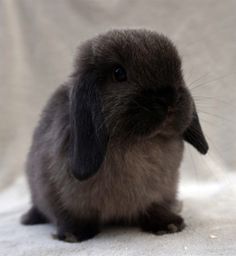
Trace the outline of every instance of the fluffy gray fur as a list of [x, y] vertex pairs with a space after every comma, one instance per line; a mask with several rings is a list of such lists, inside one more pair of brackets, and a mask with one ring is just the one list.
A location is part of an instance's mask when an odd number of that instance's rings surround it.
[[[179, 174], [178, 170], [183, 156], [183, 133], [190, 125], [195, 108], [193, 100], [183, 80], [181, 69], [181, 61], [175, 47], [167, 38], [155, 32], [144, 30], [114, 30], [85, 42], [80, 48], [75, 64], [75, 69], [69, 81], [58, 88], [49, 100], [41, 116], [40, 121], [34, 133], [32, 145], [28, 157], [26, 170], [31, 192], [33, 206], [48, 221], [53, 223], [59, 227], [67, 219], [72, 219], [79, 222], [85, 219], [95, 219], [101, 224], [122, 219], [130, 223], [138, 221], [140, 215], [145, 214], [148, 208], [154, 203], [170, 210], [176, 206], [176, 199]], [[93, 66], [93, 68], [100, 77], [99, 93], [104, 121], [109, 139], [106, 146], [106, 152], [104, 160], [96, 173], [85, 180], [77, 180], [71, 171], [70, 155], [71, 131], [71, 114], [70, 109], [74, 90], [88, 66]], [[153, 128], [141, 134], [135, 131], [135, 125], [142, 125], [137, 122], [126, 126], [132, 117], [128, 110], [132, 99], [141, 94], [143, 90], [154, 90], [167, 85], [175, 88], [180, 99], [160, 125], [152, 124]], [[111, 67], [117, 63], [127, 69], [127, 81], [118, 84], [109, 73]], [[23, 221], [27, 224], [28, 214]], [[144, 124], [148, 126], [148, 121]]]

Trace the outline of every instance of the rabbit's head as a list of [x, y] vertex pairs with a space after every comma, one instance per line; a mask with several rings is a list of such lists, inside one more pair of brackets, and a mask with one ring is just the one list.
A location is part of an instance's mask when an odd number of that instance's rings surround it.
[[70, 115], [71, 123], [71, 149], [72, 171], [75, 177], [81, 180], [88, 178], [97, 172], [104, 159], [108, 142], [115, 141], [117, 145], [131, 143], [138, 140], [144, 140], [153, 136], [160, 136], [164, 138], [181, 137], [195, 147], [200, 153], [205, 154], [209, 148], [201, 128], [193, 99], [184, 82], [181, 69], [181, 60], [175, 47], [165, 36], [146, 30], [115, 30], [96, 37], [88, 41], [80, 48], [80, 52], [76, 62], [71, 95]]

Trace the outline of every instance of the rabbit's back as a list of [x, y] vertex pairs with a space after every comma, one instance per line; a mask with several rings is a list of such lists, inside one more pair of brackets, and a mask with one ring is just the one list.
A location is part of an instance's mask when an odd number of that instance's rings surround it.
[[62, 206], [60, 200], [58, 184], [54, 180], [54, 175], [60, 175], [60, 170], [54, 170], [59, 161], [65, 167], [68, 156], [67, 151], [69, 140], [69, 85], [64, 85], [59, 87], [49, 100], [42, 113], [38, 124], [34, 132], [32, 144], [27, 159], [26, 166], [26, 170], [28, 181], [30, 187], [33, 204], [39, 208], [41, 212], [45, 214], [50, 221], [55, 221], [55, 214]]

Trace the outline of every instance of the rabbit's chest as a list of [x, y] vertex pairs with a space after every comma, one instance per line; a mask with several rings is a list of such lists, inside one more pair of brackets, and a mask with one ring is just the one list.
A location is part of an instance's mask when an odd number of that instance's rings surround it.
[[137, 176], [130, 175], [129, 177], [125, 176], [117, 175], [117, 177], [110, 178], [106, 183], [102, 185], [98, 188], [96, 193], [97, 197], [97, 202], [94, 204], [100, 213], [102, 220], [108, 220], [111, 218], [130, 218], [134, 217], [139, 212], [143, 210], [150, 204], [154, 201], [162, 201], [162, 192], [158, 186], [159, 179], [158, 175], [155, 176], [147, 174], [146, 175], [138, 176], [139, 171], [137, 168], [133, 170], [136, 172]]
[[[169, 152], [172, 155], [167, 157], [167, 152], [155, 147], [145, 151], [143, 150], [128, 151], [125, 156], [121, 155], [116, 155], [112, 157], [105, 162], [104, 169], [100, 170], [100, 173], [96, 176], [87, 189], [87, 199], [90, 203], [90, 207], [95, 209], [100, 213], [102, 220], [108, 220], [112, 218], [133, 218], [140, 212], [145, 210], [151, 203], [156, 202], [170, 201], [175, 199], [178, 176], [178, 170], [182, 155], [182, 144], [176, 143], [175, 146], [180, 150], [173, 150], [173, 152]], [[169, 151], [173, 148], [173, 144], [168, 151]]]

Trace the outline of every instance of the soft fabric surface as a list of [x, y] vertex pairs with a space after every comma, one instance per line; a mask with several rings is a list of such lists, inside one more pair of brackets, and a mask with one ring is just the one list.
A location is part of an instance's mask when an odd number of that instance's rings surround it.
[[[0, 171], [0, 255], [97, 255], [236, 255], [236, 171], [235, 151], [236, 147], [236, 89], [235, 85], [236, 71], [236, 2], [232, 0], [223, 1], [203, 0], [196, 1], [184, 0], [180, 1], [170, 0], [145, 1], [121, 0], [69, 0], [65, 1], [2, 0], [0, 4]], [[203, 128], [208, 138], [211, 149], [207, 157], [199, 156], [192, 147], [186, 145], [186, 153], [182, 167], [179, 198], [184, 202], [182, 215], [186, 218], [187, 227], [183, 232], [171, 235], [157, 236], [142, 233], [136, 229], [114, 228], [105, 230], [94, 239], [80, 244], [70, 244], [57, 241], [52, 238], [55, 228], [49, 225], [27, 227], [19, 225], [19, 217], [29, 208], [30, 200], [24, 176], [24, 163], [31, 139], [33, 129], [39, 117], [40, 112], [48, 97], [60, 83], [64, 82], [70, 73], [76, 48], [80, 42], [96, 34], [112, 28], [129, 28], [144, 27], [164, 33], [174, 41], [181, 53], [186, 81], [195, 97]]]

